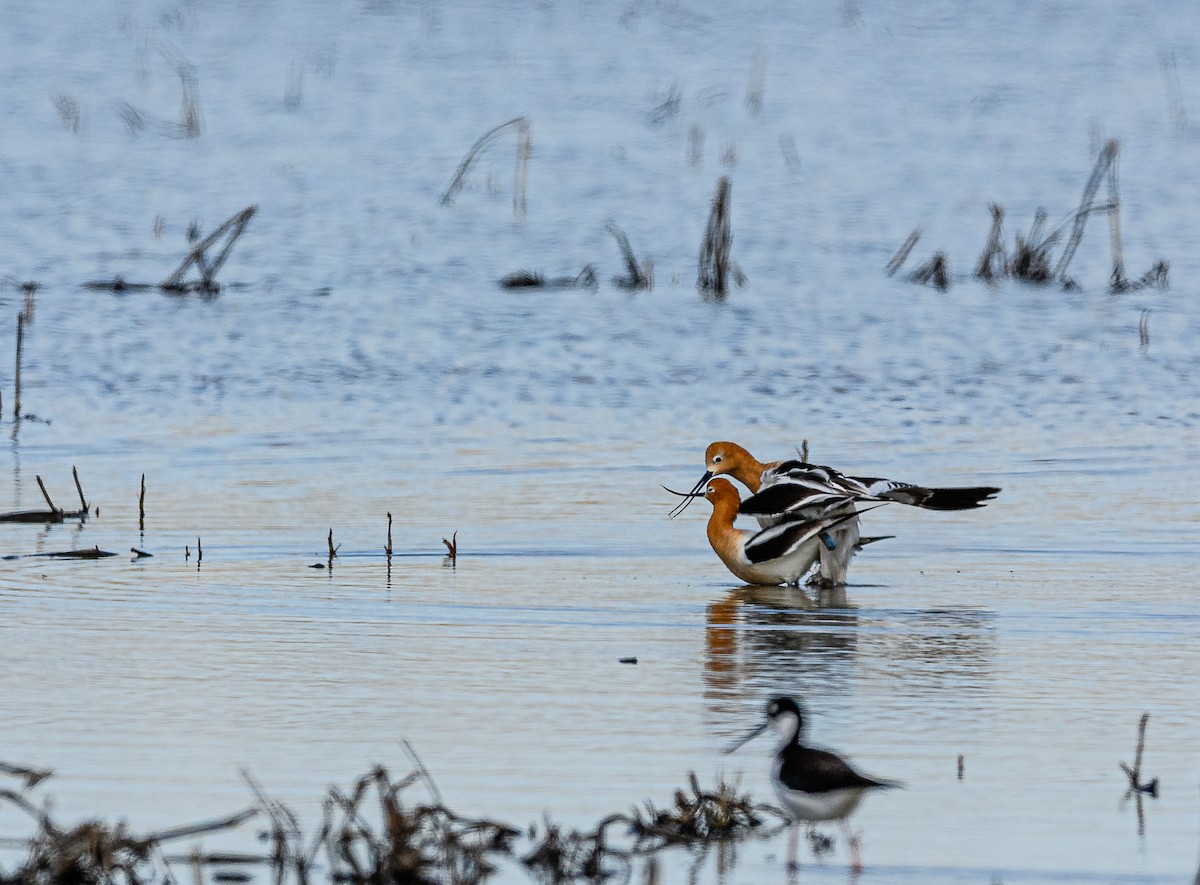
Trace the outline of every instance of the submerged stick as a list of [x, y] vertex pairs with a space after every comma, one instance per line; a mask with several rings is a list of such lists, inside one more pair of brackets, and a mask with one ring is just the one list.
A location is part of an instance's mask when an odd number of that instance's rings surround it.
[[455, 531], [450, 540], [443, 538], [442, 543], [446, 546], [448, 553], [447, 558], [451, 566], [456, 565], [457, 551], [457, 531]]
[[388, 525], [387, 532], [387, 540], [385, 548], [385, 554], [390, 558], [393, 552], [392, 537], [392, 513], [387, 511], [387, 521]]
[[145, 475], [144, 472], [141, 476], [141, 481], [139, 497], [139, 531], [144, 531], [144, 513], [145, 491]]

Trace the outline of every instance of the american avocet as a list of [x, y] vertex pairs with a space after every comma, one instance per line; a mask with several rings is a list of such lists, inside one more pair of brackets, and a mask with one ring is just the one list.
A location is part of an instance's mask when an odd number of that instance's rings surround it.
[[767, 704], [765, 721], [725, 750], [729, 754], [770, 727], [778, 733], [779, 741], [772, 760], [771, 777], [776, 793], [795, 826], [799, 822], [839, 821], [851, 852], [853, 869], [861, 870], [862, 866], [858, 851], [858, 840], [850, 832], [846, 821], [870, 790], [901, 786], [896, 782], [873, 779], [860, 773], [843, 758], [832, 752], [805, 745], [803, 741], [804, 717], [799, 705], [790, 697], [778, 697]]
[[[900, 503], [932, 510], [960, 510], [981, 507], [1002, 490], [996, 487], [928, 487], [882, 478], [849, 476], [832, 468], [795, 459], [764, 463], [757, 460], [743, 446], [727, 441], [710, 443], [705, 452], [706, 472], [690, 493], [695, 496], [713, 476], [728, 475], [745, 485], [753, 495], [740, 505], [740, 513], [755, 516], [764, 527], [792, 518], [818, 518], [849, 513], [856, 502]], [[821, 580], [826, 583], [843, 583], [852, 557], [859, 545], [858, 519], [849, 519], [828, 536], [830, 541], [821, 553]], [[690, 502], [690, 496], [671, 513], [677, 516]]]
[[724, 478], [715, 478], [708, 482], [702, 496], [709, 500], [713, 508], [707, 527], [707, 536], [712, 547], [729, 571], [748, 584], [763, 585], [787, 584], [796, 586], [817, 562], [821, 551], [827, 542], [827, 533], [843, 522], [857, 518], [858, 511], [812, 519], [794, 518], [783, 520], [756, 533], [735, 528], [734, 522], [738, 514], [740, 496], [732, 484]]

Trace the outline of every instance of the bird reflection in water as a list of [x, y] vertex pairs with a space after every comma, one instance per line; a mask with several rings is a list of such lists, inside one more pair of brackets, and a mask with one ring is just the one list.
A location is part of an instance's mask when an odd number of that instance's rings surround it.
[[795, 588], [746, 586], [730, 590], [724, 597], [710, 604], [707, 610], [704, 675], [707, 699], [717, 720], [725, 722], [742, 715], [747, 684], [758, 681], [791, 686], [809, 679], [820, 679], [827, 687], [831, 682], [840, 683], [849, 679], [849, 664], [854, 655], [858, 618], [856, 610], [847, 603], [844, 585], [820, 589], [815, 598]]

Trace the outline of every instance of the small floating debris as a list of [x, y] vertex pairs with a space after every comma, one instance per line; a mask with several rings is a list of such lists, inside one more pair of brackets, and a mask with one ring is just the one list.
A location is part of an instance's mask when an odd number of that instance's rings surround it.
[[443, 538], [442, 543], [447, 547], [447, 555], [444, 563], [452, 568], [456, 568], [457, 552], [457, 531], [455, 531], [449, 540]]
[[510, 273], [499, 281], [501, 288], [513, 290], [522, 289], [566, 289], [581, 288], [596, 289], [598, 284], [594, 265], [588, 264], [574, 277], [567, 276], [546, 278], [540, 272], [523, 270]]
[[130, 552], [134, 554], [136, 558], [152, 558], [153, 554], [139, 549], [131, 547]]
[[623, 664], [627, 664], [636, 665], [638, 662], [638, 658], [634, 656], [629, 657], [623, 657], [619, 659], [619, 663]]

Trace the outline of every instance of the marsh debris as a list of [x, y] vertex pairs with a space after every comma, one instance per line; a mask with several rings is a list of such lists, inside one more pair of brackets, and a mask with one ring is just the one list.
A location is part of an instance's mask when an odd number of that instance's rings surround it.
[[[88, 820], [68, 829], [54, 822], [47, 802], [39, 807], [27, 797], [13, 790], [3, 789], [0, 793], [0, 803], [11, 806], [28, 815], [35, 827], [24, 859], [12, 872], [0, 867], [0, 883], [7, 885], [140, 885], [154, 880], [156, 867], [154, 854], [164, 842], [201, 835], [237, 827], [257, 814], [256, 809], [250, 808], [225, 818], [153, 832], [140, 836], [132, 834], [123, 822], [113, 826], [98, 820]], [[0, 771], [26, 776], [28, 790], [51, 773], [0, 764]], [[30, 783], [30, 774], [40, 776]]]
[[[85, 289], [110, 291], [119, 293], [155, 289], [171, 293], [198, 293], [208, 295], [219, 294], [222, 287], [215, 277], [230, 255], [234, 246], [259, 208], [252, 204], [228, 219], [206, 237], [200, 240], [197, 226], [195, 238], [188, 237], [192, 247], [174, 272], [158, 284], [129, 282], [119, 275], [110, 280], [92, 280], [82, 284]], [[198, 279], [187, 280], [188, 274], [194, 267]]]
[[[1119, 141], [1110, 138], [1100, 150], [1095, 165], [1084, 187], [1078, 207], [1063, 224], [1051, 229], [1046, 229], [1047, 211], [1038, 207], [1028, 234], [1015, 234], [1011, 253], [1006, 246], [1003, 226], [1004, 210], [999, 203], [989, 203], [992, 222], [986, 243], [973, 271], [977, 278], [989, 281], [1007, 278], [1035, 284], [1059, 283], [1066, 289], [1078, 289], [1078, 283], [1068, 275], [1068, 269], [1081, 242], [1088, 218], [1095, 213], [1104, 212], [1108, 219], [1112, 268], [1109, 275], [1109, 289], [1113, 294], [1149, 287], [1165, 288], [1168, 281], [1168, 267], [1165, 261], [1157, 261], [1139, 278], [1131, 280], [1126, 276], [1120, 226], [1120, 205], [1117, 172]], [[908, 276], [911, 281], [945, 289], [949, 275], [945, 273], [946, 257], [940, 252]], [[920, 232], [915, 232], [887, 265], [888, 276], [894, 275], [907, 258]], [[1052, 260], [1052, 249], [1065, 238], [1063, 249], [1056, 263]], [[1096, 199], [1099, 188], [1107, 180], [1107, 198], [1100, 201]]]
[[447, 547], [447, 555], [444, 563], [452, 568], [456, 567], [457, 555], [457, 531], [455, 531], [450, 539], [443, 538], [442, 543]]
[[513, 290], [518, 289], [564, 289], [581, 288], [596, 289], [598, 284], [594, 265], [586, 264], [575, 277], [566, 276], [546, 278], [540, 272], [523, 270], [508, 274], [499, 281], [501, 288]]
[[[199, 882], [207, 871], [222, 881], [246, 881], [246, 874], [212, 867], [257, 865], [269, 868], [274, 885], [308, 885], [319, 868], [328, 881], [350, 885], [477, 885], [488, 880], [504, 862], [518, 861], [537, 879], [544, 882], [603, 881], [619, 876], [629, 879], [634, 856], [647, 856], [672, 845], [694, 849], [698, 866], [712, 845], [727, 856], [734, 841], [754, 833], [771, 836], [779, 830], [761, 831], [764, 811], [782, 819], [782, 812], [739, 795], [735, 784], [720, 782], [713, 791], [701, 788], [694, 774], [689, 775], [689, 790], [677, 790], [673, 807], [660, 811], [650, 803], [627, 814], [609, 814], [591, 831], [565, 830], [548, 819], [523, 831], [500, 821], [462, 816], [446, 807], [428, 771], [405, 741], [414, 770], [395, 780], [384, 766], [376, 766], [345, 791], [331, 786], [324, 800], [320, 827], [307, 835], [293, 811], [273, 797], [244, 770], [241, 775], [254, 797], [253, 806], [227, 818], [135, 836], [125, 827], [91, 820], [69, 831], [57, 826], [46, 811], [17, 790], [0, 790], [0, 802], [19, 808], [32, 818], [38, 831], [28, 843], [28, 855], [12, 871], [0, 867], [0, 885], [140, 885], [154, 881], [177, 881], [168, 866], [174, 859], [190, 864]], [[192, 853], [170, 857], [161, 851], [162, 842], [234, 828], [258, 815], [268, 823], [259, 835], [268, 847], [263, 854]], [[28, 791], [51, 774], [34, 769], [0, 764], [0, 772], [22, 778]], [[423, 783], [433, 801], [406, 801], [407, 790]]]
[[72, 466], [72, 473], [74, 482], [80, 501], [80, 509], [75, 511], [66, 511], [56, 506], [50, 496], [40, 475], [35, 476], [38, 486], [48, 506], [48, 510], [31, 510], [0, 513], [0, 523], [61, 523], [67, 520], [85, 521], [92, 510], [84, 495], [76, 468]]
[[[217, 274], [229, 256], [235, 243], [242, 234], [257, 210], [257, 205], [251, 205], [228, 219], [206, 237], [198, 241], [176, 270], [158, 286], [165, 291], [180, 292], [201, 292], [215, 294], [221, 290], [216, 280]], [[201, 279], [191, 282], [185, 280], [188, 272], [194, 266]], [[209, 249], [214, 249], [215, 254], [209, 255]]]

